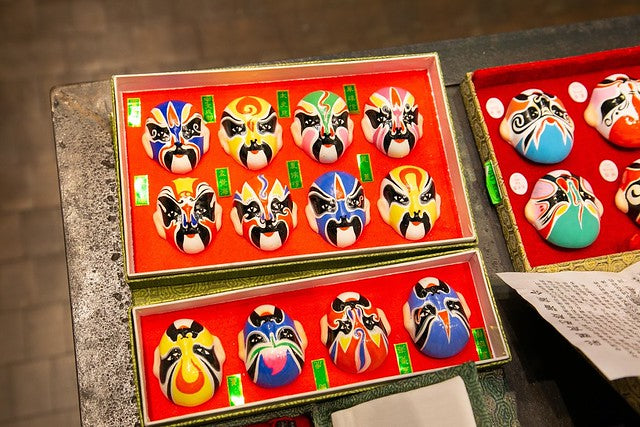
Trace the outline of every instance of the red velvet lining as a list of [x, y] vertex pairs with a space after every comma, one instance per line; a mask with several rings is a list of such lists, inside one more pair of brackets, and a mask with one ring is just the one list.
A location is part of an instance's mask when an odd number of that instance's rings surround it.
[[[629, 239], [639, 231], [636, 225], [623, 213], [615, 207], [614, 198], [624, 169], [640, 156], [640, 151], [619, 148], [608, 142], [593, 128], [586, 124], [582, 115], [589, 102], [579, 103], [572, 100], [568, 93], [568, 85], [575, 81], [582, 83], [590, 94], [594, 87], [609, 74], [624, 73], [636, 78], [640, 75], [640, 46], [560, 59], [484, 69], [474, 72], [473, 81], [502, 177], [507, 185], [512, 174], [518, 172], [524, 175], [528, 183], [528, 192], [524, 195], [517, 195], [509, 188], [506, 195], [510, 200], [527, 257], [532, 267], [612, 254], [629, 250]], [[547, 243], [524, 217], [524, 207], [537, 180], [548, 172], [556, 169], [566, 169], [587, 179], [604, 207], [600, 234], [594, 243], [586, 248], [575, 250], [562, 249]], [[555, 165], [543, 165], [535, 164], [523, 158], [500, 136], [499, 129], [502, 118], [494, 119], [487, 114], [485, 108], [488, 99], [494, 97], [499, 99], [506, 108], [512, 97], [529, 88], [537, 88], [557, 96], [561, 99], [575, 123], [574, 144], [572, 151], [564, 161]], [[607, 159], [618, 165], [619, 179], [612, 183], [604, 180], [598, 170], [600, 162]]]

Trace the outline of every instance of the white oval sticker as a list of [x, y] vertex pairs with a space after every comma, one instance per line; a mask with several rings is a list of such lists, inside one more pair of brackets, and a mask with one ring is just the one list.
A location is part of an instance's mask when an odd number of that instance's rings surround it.
[[609, 182], [613, 182], [617, 180], [619, 173], [618, 169], [616, 165], [613, 161], [609, 160], [603, 160], [599, 166], [599, 170], [600, 174], [605, 181]]
[[487, 112], [492, 118], [497, 119], [501, 118], [504, 114], [504, 106], [502, 102], [497, 98], [494, 97], [487, 100], [485, 107]]
[[586, 87], [582, 83], [573, 81], [568, 88], [568, 92], [572, 100], [578, 103], [582, 103], [587, 100], [588, 94]]
[[525, 177], [520, 173], [513, 173], [509, 179], [509, 184], [511, 189], [515, 194], [519, 195], [523, 195], [527, 193], [528, 187], [528, 183]]

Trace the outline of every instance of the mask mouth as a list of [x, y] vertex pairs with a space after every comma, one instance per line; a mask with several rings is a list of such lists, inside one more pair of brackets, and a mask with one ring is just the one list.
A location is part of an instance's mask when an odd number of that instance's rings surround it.
[[184, 245], [185, 239], [192, 239], [198, 237], [206, 248], [211, 240], [211, 234], [208, 228], [200, 224], [195, 225], [189, 224], [185, 227], [181, 226], [178, 230], [176, 234], [176, 243], [181, 250], [184, 250]]
[[312, 151], [314, 158], [319, 159], [321, 150], [328, 150], [335, 149], [337, 157], [341, 156], [344, 150], [344, 145], [340, 138], [327, 136], [319, 136], [313, 144]]
[[285, 221], [268, 221], [264, 227], [260, 227], [256, 226], [252, 227], [250, 231], [250, 239], [252, 244], [257, 248], [261, 248], [261, 237], [264, 235], [270, 238], [276, 232], [278, 236], [282, 245], [287, 239], [288, 235], [288, 227]]
[[266, 143], [260, 143], [256, 140], [251, 140], [249, 145], [241, 144], [239, 152], [239, 156], [242, 163], [245, 167], [248, 166], [248, 160], [249, 154], [253, 155], [257, 155], [261, 152], [263, 152], [265, 156], [268, 164], [270, 162], [273, 156], [273, 152], [270, 146]]
[[383, 142], [384, 151], [388, 152], [392, 144], [399, 143], [408, 143], [410, 149], [413, 149], [416, 139], [414, 134], [408, 129], [404, 132], [389, 132], [385, 134]]
[[338, 231], [345, 232], [352, 230], [356, 239], [359, 237], [362, 231], [362, 223], [360, 218], [356, 215], [353, 215], [350, 220], [347, 220], [346, 217], [341, 217], [340, 221], [336, 221], [335, 219], [329, 220], [326, 226], [326, 235], [329, 240], [333, 245], [338, 246]]
[[194, 168], [197, 162], [197, 154], [195, 149], [190, 147], [184, 148], [184, 145], [178, 145], [172, 149], [165, 152], [162, 158], [162, 163], [166, 166], [168, 170], [172, 170], [172, 166], [174, 159], [179, 158], [186, 156], [192, 169]]
[[424, 229], [425, 235], [429, 232], [431, 228], [431, 224], [430, 219], [427, 213], [423, 212], [422, 214], [415, 212], [413, 216], [408, 213], [404, 215], [400, 223], [399, 227], [402, 235], [406, 237], [408, 228], [409, 229], [410, 226], [414, 227], [418, 227], [422, 226]]

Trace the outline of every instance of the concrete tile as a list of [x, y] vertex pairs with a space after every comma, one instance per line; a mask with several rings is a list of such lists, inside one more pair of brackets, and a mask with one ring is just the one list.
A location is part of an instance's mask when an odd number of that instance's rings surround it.
[[14, 413], [16, 417], [25, 417], [48, 413], [52, 410], [51, 391], [51, 372], [52, 366], [49, 360], [36, 360], [38, 361], [26, 362], [15, 365], [9, 374], [9, 389], [15, 398], [14, 405]]
[[27, 176], [26, 181], [30, 190], [29, 193], [33, 208], [37, 210], [46, 209], [56, 210], [60, 212], [60, 197], [57, 167], [52, 150], [46, 149], [51, 155], [49, 160], [44, 162], [29, 164], [25, 167]]
[[107, 31], [107, 22], [104, 8], [109, 6], [109, 5], [97, 0], [70, 1], [71, 14], [70, 21], [74, 33], [103, 33]]
[[61, 303], [69, 303], [69, 293], [66, 258], [62, 252], [58, 254], [32, 258], [35, 266], [33, 270], [33, 282], [34, 294], [31, 299], [34, 305], [42, 304]]
[[23, 259], [0, 264], [0, 310], [14, 310], [21, 309], [29, 305], [32, 305], [37, 294], [34, 278], [34, 264], [30, 259], [22, 258]]
[[0, 262], [13, 261], [17, 260], [23, 257], [25, 253], [27, 234], [24, 229], [24, 222], [22, 219], [22, 214], [14, 211], [10, 212], [4, 207], [0, 210], [0, 236], [3, 236], [3, 242], [10, 242], [10, 244], [4, 244], [0, 245]]
[[80, 427], [79, 411], [75, 410], [64, 410], [66, 411], [47, 414], [39, 416], [25, 418], [25, 419], [14, 420], [10, 425], [12, 427]]
[[[10, 342], [10, 346], [6, 346], [4, 350], [0, 352], [0, 367], [7, 366], [12, 363], [21, 361], [25, 356], [25, 333], [11, 333], [4, 336], [3, 340]], [[17, 309], [9, 310], [2, 309], [0, 312], [0, 324], [5, 325], [9, 325], [13, 331], [25, 331], [21, 313], [21, 310]]]
[[29, 169], [19, 161], [22, 156], [21, 150], [16, 150], [8, 155], [12, 158], [15, 154], [16, 159], [9, 160], [0, 170], [0, 211], [4, 212], [8, 214], [21, 212], [33, 208], [34, 205], [33, 196], [29, 190], [30, 184], [30, 176]]
[[37, 11], [33, 0], [24, 0], [19, 2], [7, 1], [0, 2], [0, 39], [33, 39], [33, 34], [37, 32], [36, 19]]
[[61, 410], [74, 409], [79, 410], [78, 391], [75, 360], [72, 353], [52, 360], [52, 376], [51, 380], [52, 404], [54, 410]]
[[4, 421], [13, 419], [15, 415], [15, 403], [16, 397], [12, 392], [10, 384], [12, 366], [8, 365], [0, 364], [0, 384], [4, 385], [0, 389], [0, 424]]
[[25, 247], [26, 253], [30, 256], [36, 256], [56, 254], [60, 253], [64, 251], [64, 245], [62, 225], [62, 216], [60, 208], [46, 208], [27, 212], [22, 215], [24, 219], [21, 223], [21, 237], [26, 238]]
[[73, 351], [73, 345], [70, 313], [70, 309], [68, 303], [53, 303], [47, 306], [32, 308], [28, 308], [24, 310], [24, 330], [29, 332], [25, 335], [26, 347], [26, 356], [33, 360], [64, 355]]

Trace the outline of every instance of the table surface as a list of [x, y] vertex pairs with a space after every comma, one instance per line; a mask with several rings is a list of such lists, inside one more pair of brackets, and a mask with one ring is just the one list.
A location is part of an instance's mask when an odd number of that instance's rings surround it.
[[[636, 45], [640, 39], [640, 16], [636, 16], [564, 26], [348, 54], [352, 57], [374, 55], [439, 52], [467, 186], [478, 235], [479, 248], [482, 252], [514, 360], [502, 367], [508, 390], [516, 396], [518, 416], [522, 425], [638, 425], [638, 416], [588, 362], [523, 300], [496, 276], [497, 272], [513, 270], [495, 210], [490, 206], [484, 185], [484, 174], [459, 91], [459, 84], [467, 72], [491, 66], [555, 58]], [[82, 422], [88, 426], [111, 425], [131, 425], [139, 423], [130, 346], [128, 312], [131, 305], [131, 294], [124, 279], [122, 245], [119, 223], [117, 182], [111, 128], [112, 100], [109, 80], [56, 87], [51, 93], [52, 113], [60, 183]]]

